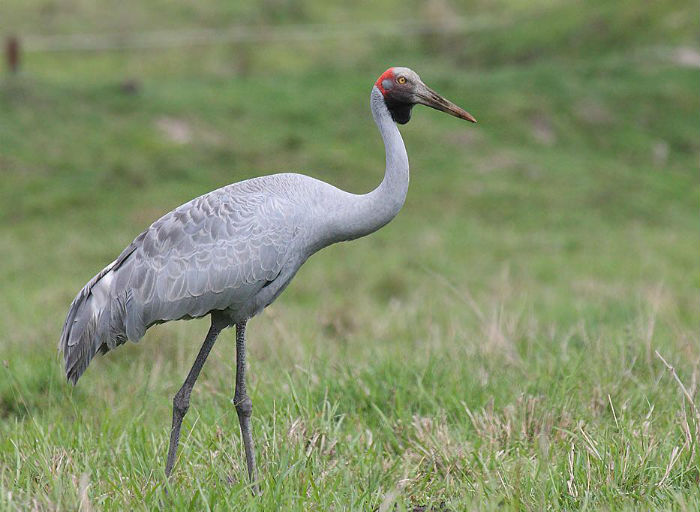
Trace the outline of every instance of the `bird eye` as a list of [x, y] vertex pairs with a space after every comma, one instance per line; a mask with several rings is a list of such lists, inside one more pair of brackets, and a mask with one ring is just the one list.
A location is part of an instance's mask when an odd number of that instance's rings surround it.
[[406, 79], [404, 76], [400, 76], [397, 78], [397, 82], [400, 84], [405, 84], [407, 80]]

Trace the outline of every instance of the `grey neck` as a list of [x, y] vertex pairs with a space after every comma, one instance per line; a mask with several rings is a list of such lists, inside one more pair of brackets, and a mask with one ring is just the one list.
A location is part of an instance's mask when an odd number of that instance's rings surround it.
[[359, 195], [350, 194], [340, 211], [342, 216], [339, 220], [337, 240], [350, 240], [370, 234], [387, 224], [397, 215], [404, 203], [407, 194], [409, 182], [409, 163], [404, 143], [397, 126], [386, 107], [382, 93], [374, 86], [371, 93], [371, 108], [374, 119], [380, 132], [385, 146], [386, 162], [385, 174], [382, 182], [377, 188], [367, 194]]

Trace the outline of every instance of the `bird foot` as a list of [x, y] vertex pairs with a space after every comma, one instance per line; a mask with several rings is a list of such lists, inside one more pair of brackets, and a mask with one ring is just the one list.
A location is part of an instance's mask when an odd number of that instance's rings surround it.
[[[241, 480], [231, 475], [226, 475], [225, 480], [230, 487], [236, 484]], [[255, 483], [250, 485], [251, 491], [254, 496], [258, 496], [263, 495], [258, 484]]]

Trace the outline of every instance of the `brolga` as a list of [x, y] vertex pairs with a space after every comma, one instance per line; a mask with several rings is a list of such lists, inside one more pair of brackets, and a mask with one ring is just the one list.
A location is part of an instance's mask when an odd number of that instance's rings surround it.
[[470, 114], [427, 87], [415, 72], [407, 68], [393, 67], [384, 72], [372, 87], [370, 99], [371, 110], [385, 146], [386, 160], [385, 174], [380, 186], [366, 194], [352, 194], [305, 175], [286, 173], [259, 177], [232, 184], [198, 197], [161, 217], [142, 233], [113, 261], [87, 283], [71, 303], [58, 345], [63, 353], [67, 379], [75, 385], [97, 352], [104, 354], [129, 340], [137, 343], [151, 326], [173, 320], [210, 316], [211, 324], [200, 350], [182, 386], [174, 396], [172, 425], [165, 472], [169, 478], [174, 465], [183, 418], [188, 410], [191, 391], [218, 335], [224, 328], [236, 326], [236, 381], [233, 401], [238, 416], [252, 491], [259, 493], [251, 428], [252, 403], [246, 391], [246, 323], [279, 296], [305, 261], [314, 253], [333, 243], [355, 239], [376, 231], [395, 217], [405, 201], [409, 183], [409, 165], [406, 150], [397, 125], [408, 123], [414, 105], [422, 104], [471, 122], [477, 122]]

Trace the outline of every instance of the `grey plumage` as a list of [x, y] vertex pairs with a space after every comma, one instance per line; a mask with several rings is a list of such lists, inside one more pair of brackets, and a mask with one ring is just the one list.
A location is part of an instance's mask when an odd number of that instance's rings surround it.
[[219, 189], [188, 202], [156, 221], [127, 247], [118, 258], [89, 281], [72, 303], [60, 339], [60, 347], [64, 354], [67, 377], [75, 384], [97, 352], [105, 353], [128, 340], [138, 342], [150, 326], [170, 320], [199, 318], [214, 310], [228, 310], [232, 323], [257, 314], [275, 294], [260, 292], [274, 283], [287, 264], [297, 268], [307, 257], [304, 250], [313, 240], [308, 229], [311, 204], [307, 200], [328, 185], [303, 175], [281, 174], [252, 179]]
[[95, 354], [109, 351], [129, 340], [137, 343], [152, 325], [173, 320], [198, 318], [211, 314], [211, 327], [193, 366], [173, 402], [173, 422], [165, 474], [172, 471], [178, 444], [182, 420], [189, 406], [190, 392], [219, 333], [228, 326], [236, 325], [237, 364], [234, 400], [245, 446], [249, 477], [254, 482], [256, 474], [250, 427], [252, 404], [245, 388], [245, 328], [247, 320], [257, 314], [281, 293], [307, 258], [327, 245], [364, 236], [387, 224], [401, 209], [408, 191], [409, 171], [407, 153], [395, 121], [402, 124], [409, 122], [412, 105], [421, 103], [473, 122], [470, 115], [425, 86], [417, 75], [407, 68], [390, 68], [376, 82], [371, 95], [372, 114], [384, 141], [386, 153], [386, 169], [383, 181], [374, 191], [359, 195], [348, 193], [321, 181], [300, 174], [279, 174], [251, 179], [224, 187], [194, 199], [163, 216], [142, 233], [110, 264], [87, 283], [72, 302], [59, 341], [59, 348], [64, 354], [66, 377], [75, 384], [84, 372]]

